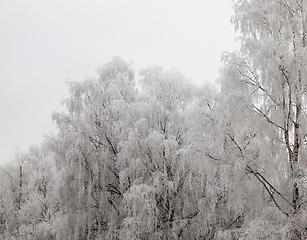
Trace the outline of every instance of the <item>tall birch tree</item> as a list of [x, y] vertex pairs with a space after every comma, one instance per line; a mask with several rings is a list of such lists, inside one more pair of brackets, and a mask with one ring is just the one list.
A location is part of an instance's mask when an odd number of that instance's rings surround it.
[[[221, 78], [221, 88], [224, 93], [234, 96], [238, 101], [240, 95], [254, 119], [250, 118], [249, 121], [257, 121], [255, 130], [258, 140], [258, 146], [262, 159], [258, 158], [258, 170], [260, 161], [265, 170], [262, 174], [250, 165], [246, 165], [246, 171], [253, 175], [264, 188], [276, 207], [291, 221], [291, 239], [299, 239], [303, 238], [306, 223], [302, 217], [305, 207], [305, 182], [306, 128], [305, 114], [306, 104], [307, 70], [306, 66], [307, 58], [306, 52], [307, 2], [303, 0], [237, 0], [234, 5], [235, 15], [232, 20], [236, 28], [241, 34], [239, 39], [241, 43], [241, 48], [239, 52], [225, 55], [225, 61], [226, 65]], [[227, 136], [243, 157], [244, 149], [232, 134]], [[231, 111], [237, 111], [236, 106], [232, 104]], [[241, 120], [238, 117], [234, 120]], [[245, 125], [241, 123], [243, 129]]]

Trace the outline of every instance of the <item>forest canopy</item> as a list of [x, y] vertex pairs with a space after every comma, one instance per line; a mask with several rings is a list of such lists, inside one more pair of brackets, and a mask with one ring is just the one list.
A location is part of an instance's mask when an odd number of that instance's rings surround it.
[[207, 83], [199, 88], [177, 70], [166, 70], [158, 66], [149, 67], [139, 72], [140, 80], [135, 81], [135, 71], [129, 63], [117, 56], [97, 69], [96, 77], [69, 82], [69, 96], [64, 102], [66, 112], [53, 112], [52, 117], [59, 131], [58, 134], [46, 136], [45, 141], [39, 146], [31, 146], [27, 152], [16, 154], [13, 162], [0, 169], [0, 239], [7, 239], [294, 239], [307, 239], [306, 173], [306, 91], [307, 87], [306, 48], [307, 0], [278, 1], [260, 0], [236, 0], [234, 6], [235, 14], [232, 20], [240, 36], [240, 51], [223, 54], [223, 65], [217, 85]]

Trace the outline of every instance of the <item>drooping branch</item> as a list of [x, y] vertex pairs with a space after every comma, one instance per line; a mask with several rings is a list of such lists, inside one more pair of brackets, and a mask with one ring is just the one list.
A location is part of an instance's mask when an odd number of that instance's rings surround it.
[[266, 119], [266, 121], [280, 129], [284, 131], [285, 130], [284, 127], [283, 127], [279, 125], [268, 117], [266, 114], [253, 104], [254, 105], [252, 105], [255, 110], [265, 119]]
[[[253, 171], [270, 187], [270, 189], [271, 189], [277, 194], [286, 202], [292, 207], [293, 206], [289, 200], [288, 200], [277, 190], [276, 189], [273, 185], [268, 182], [268, 180], [266, 180], [266, 179], [261, 173]], [[250, 169], [252, 168], [248, 166]]]
[[16, 182], [18, 181], [3, 169], [0, 169], [13, 180]]
[[252, 77], [244, 73], [237, 67], [237, 69], [236, 69], [240, 74], [240, 75], [247, 80], [243, 81], [243, 82], [247, 84], [255, 87], [256, 89], [254, 92], [258, 89], [259, 90], [260, 90], [273, 101], [276, 106], [280, 106], [280, 103], [270, 94], [268, 90], [263, 87], [259, 81], [257, 76], [254, 72], [246, 62], [242, 61], [243, 67], [247, 68], [248, 72], [252, 75]]
[[257, 173], [252, 171], [254, 170], [247, 170], [254, 175], [263, 186], [269, 195], [270, 197], [273, 201], [275, 205], [282, 213], [288, 217], [289, 215], [288, 213], [284, 212], [280, 206], [277, 202], [275, 198], [270, 190], [266, 184], [258, 175], [259, 174], [255, 174]]
[[96, 150], [98, 150], [98, 148], [97, 144], [102, 146], [106, 148], [108, 147], [103, 143], [96, 139], [90, 136], [89, 135], [89, 140], [92, 142], [95, 147]]
[[228, 133], [226, 133], [228, 136], [232, 141], [238, 149], [240, 152], [240, 154], [243, 161], [244, 157], [244, 156], [242, 148], [238, 145], [234, 138], [235, 137], [233, 137]]
[[[253, 174], [263, 186], [273, 201], [275, 205], [281, 212], [287, 216], [289, 216], [289, 214], [283, 211], [279, 204], [277, 202], [274, 196], [270, 190], [269, 187], [280, 196], [282, 197], [282, 199], [292, 206], [292, 204], [278, 191], [274, 188], [272, 184], [271, 184], [259, 173], [255, 171], [247, 164], [246, 167], [246, 171]], [[227, 134], [232, 141], [241, 153], [241, 158], [244, 162], [244, 154], [242, 149], [238, 144], [233, 137], [228, 134]]]
[[107, 183], [106, 186], [107, 191], [111, 193], [111, 194], [115, 194], [121, 197], [122, 199], [123, 197], [123, 196], [119, 190], [118, 190], [116, 186], [112, 185], [114, 184]]
[[236, 217], [236, 218], [229, 223], [225, 229], [226, 230], [230, 229], [233, 225], [243, 217], [244, 217], [245, 213], [249, 211], [251, 209], [249, 208], [247, 209]]
[[119, 210], [110, 198], [107, 198], [107, 199], [110, 204], [115, 210], [117, 213], [118, 216], [120, 213], [120, 211]]

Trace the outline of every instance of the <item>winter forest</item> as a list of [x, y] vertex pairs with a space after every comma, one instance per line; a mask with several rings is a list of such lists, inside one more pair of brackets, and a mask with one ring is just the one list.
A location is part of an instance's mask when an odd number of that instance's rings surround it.
[[136, 82], [131, 64], [118, 57], [98, 68], [96, 77], [77, 82], [69, 82], [69, 96], [64, 102], [66, 112], [53, 112], [52, 117], [59, 131], [57, 135], [47, 135], [41, 145], [29, 147], [29, 151], [16, 153], [13, 161], [0, 168], [0, 239], [95, 239], [260, 239], [307, 239], [307, 123], [306, 119], [307, 95], [307, 0], [235, 0], [234, 5], [234, 15], [231, 20], [239, 35], [240, 48], [237, 52], [225, 53], [222, 57], [223, 64], [217, 84], [207, 83], [200, 87], [194, 85], [177, 70], [165, 70], [161, 67], [155, 66], [140, 70], [138, 74], [140, 79]]

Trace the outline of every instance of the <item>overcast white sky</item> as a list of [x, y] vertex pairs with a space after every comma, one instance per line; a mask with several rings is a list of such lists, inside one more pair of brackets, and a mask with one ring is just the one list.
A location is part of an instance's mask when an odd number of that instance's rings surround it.
[[112, 56], [119, 55], [127, 61], [133, 60], [133, 65], [136, 70], [152, 65], [159, 65], [169, 69], [174, 67], [180, 70], [187, 78], [192, 78], [195, 83], [200, 84], [205, 80], [214, 81], [218, 76], [221, 54], [225, 51], [231, 51], [235, 49], [235, 35], [234, 28], [230, 23], [232, 0], [150, 0], [94, 0], [88, 1], [82, 0], [26, 0], [0, 0], [0, 163], [8, 161], [13, 154], [15, 147], [25, 151], [29, 145], [38, 144], [43, 141], [43, 133], [57, 132], [50, 116], [53, 111], [64, 111], [60, 103], [67, 95], [66, 79], [75, 80], [81, 80], [86, 76], [95, 76], [96, 68], [111, 60]]

